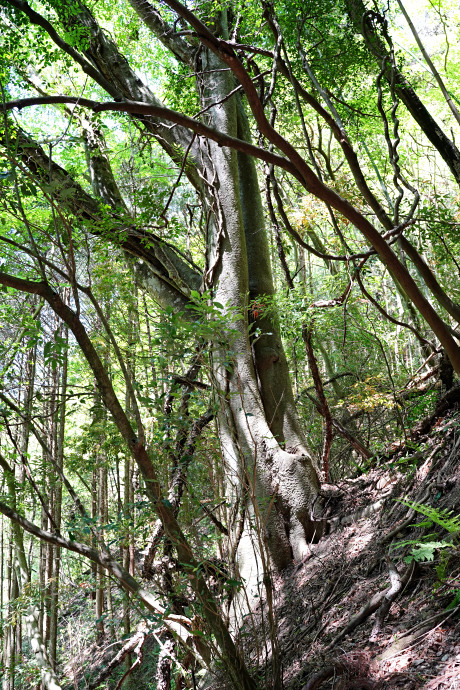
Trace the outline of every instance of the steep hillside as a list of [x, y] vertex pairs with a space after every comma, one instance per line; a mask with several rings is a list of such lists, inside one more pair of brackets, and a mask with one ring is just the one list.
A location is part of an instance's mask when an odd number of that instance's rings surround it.
[[[460, 669], [460, 518], [460, 414], [455, 405], [458, 388], [441, 398], [434, 414], [422, 422], [407, 441], [391, 451], [361, 475], [323, 488], [324, 506], [330, 532], [311, 548], [306, 558], [272, 580], [270, 603], [261, 582], [261, 602], [246, 618], [238, 640], [250, 668], [256, 672], [260, 687], [272, 687], [274, 676], [279, 675], [286, 690], [363, 690], [367, 689], [452, 690], [459, 687]], [[130, 638], [129, 665], [119, 646], [100, 647], [84, 644], [84, 633], [77, 653], [75, 637], [69, 638], [71, 616], [78, 616], [80, 629], [84, 628], [85, 594], [80, 592], [60, 620], [61, 636], [67, 639], [69, 659], [66, 671], [74, 680], [69, 688], [105, 689], [135, 687], [140, 690], [163, 687], [156, 668], [160, 645], [157, 626], [138, 617], [138, 634]], [[176, 682], [176, 687], [205, 687], [209, 690], [226, 689], [225, 679], [205, 673], [196, 665], [192, 674]], [[161, 658], [177, 671], [173, 644], [162, 646]], [[121, 684], [127, 668], [133, 665], [132, 671]]]
[[260, 663], [260, 674], [270, 682], [276, 662], [282, 665], [285, 688], [308, 690], [319, 688], [351, 689], [378, 688], [382, 690], [395, 688], [437, 690], [460, 687], [460, 550], [458, 545], [460, 496], [460, 415], [453, 410], [440, 417], [443, 407], [422, 424], [405, 446], [382, 460], [366, 474], [324, 488], [327, 510], [332, 517], [330, 534], [312, 546], [308, 557], [272, 582], [278, 647], [260, 643], [269, 628], [269, 613], [266, 601], [257, 611], [246, 632], [255, 621], [256, 633], [245, 646], [248, 660]]

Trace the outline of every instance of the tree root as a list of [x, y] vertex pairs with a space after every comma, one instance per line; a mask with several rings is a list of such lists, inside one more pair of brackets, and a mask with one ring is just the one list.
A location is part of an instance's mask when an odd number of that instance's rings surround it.
[[345, 655], [337, 660], [332, 664], [325, 667], [310, 677], [307, 683], [303, 686], [302, 690], [316, 690], [326, 681], [333, 678], [344, 676], [338, 687], [342, 690], [372, 690], [375, 686], [374, 682], [370, 679], [365, 677], [368, 673], [369, 661], [365, 654], [359, 654], [357, 655]]
[[401, 634], [398, 639], [380, 654], [376, 658], [377, 661], [382, 662], [394, 657], [414, 645], [423, 635], [427, 634], [446, 621], [450, 617], [460, 612], [460, 606], [458, 606], [448, 612], [442, 611]]
[[372, 598], [349, 622], [346, 626], [332, 641], [325, 650], [330, 650], [347, 635], [360, 625], [371, 615], [384, 604], [384, 608], [382, 613], [379, 617], [379, 625], [381, 626], [389, 610], [391, 604], [398, 594], [408, 583], [413, 575], [414, 567], [414, 561], [410, 564], [402, 576], [397, 571], [395, 567], [389, 561], [390, 579], [391, 583], [390, 587], [383, 591], [376, 593]]
[[331, 678], [338, 673], [340, 673], [340, 667], [331, 665], [324, 668], [320, 671], [312, 676], [308, 681], [303, 687], [302, 690], [315, 690], [320, 687], [323, 682]]
[[[417, 513], [416, 509], [410, 508], [407, 513], [405, 519], [395, 527], [381, 539], [381, 544], [385, 544], [386, 542], [390, 541], [399, 533], [406, 529], [411, 524], [415, 517]], [[415, 503], [424, 503], [430, 495], [431, 484], [426, 487], [423, 490], [413, 501]]]
[[389, 612], [392, 603], [401, 590], [403, 585], [401, 576], [392, 562], [388, 560], [388, 566], [390, 578], [390, 588], [386, 593], [376, 615], [374, 624], [369, 641], [371, 642], [375, 642], [383, 626], [383, 624]]

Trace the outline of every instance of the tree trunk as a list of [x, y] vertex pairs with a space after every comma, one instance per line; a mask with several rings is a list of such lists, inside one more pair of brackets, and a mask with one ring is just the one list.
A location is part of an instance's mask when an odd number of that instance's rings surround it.
[[[40, 669], [43, 686], [45, 690], [62, 690], [57, 677], [49, 662], [43, 637], [39, 624], [40, 608], [31, 598], [28, 609], [24, 617], [24, 632], [30, 643], [36, 665]], [[30, 586], [30, 572], [27, 562], [22, 529], [17, 523], [12, 521], [11, 525], [14, 548], [14, 566], [17, 595], [22, 591], [26, 592]], [[13, 470], [0, 453], [0, 464], [5, 476], [12, 505], [15, 507], [16, 501], [16, 490]], [[8, 640], [9, 655], [13, 654], [9, 667], [10, 681], [14, 676], [14, 640], [11, 636]], [[7, 690], [13, 690], [14, 685], [10, 684]]]
[[[266, 543], [276, 568], [282, 569], [294, 558], [304, 557], [309, 539], [319, 536], [320, 529], [310, 512], [319, 489], [319, 482], [311, 462], [295, 406], [289, 374], [276, 316], [263, 307], [257, 319], [249, 321], [248, 300], [271, 298], [274, 294], [270, 257], [255, 163], [251, 157], [208, 141], [199, 157], [193, 145], [188, 155], [186, 171], [212, 215], [208, 230], [208, 254], [204, 288], [212, 291], [214, 300], [228, 307], [233, 352], [232, 371], [228, 371], [223, 363], [228, 357], [223, 350], [214, 359], [214, 376], [222, 406], [218, 425], [220, 440], [228, 470], [227, 488], [232, 497], [247, 503], [246, 525], [239, 549], [239, 564], [243, 577], [249, 577], [261, 546]], [[207, 118], [212, 126], [232, 136], [250, 141], [248, 121], [239, 96], [227, 97], [235, 86], [234, 77], [222, 68], [222, 64], [212, 51], [203, 48], [200, 53], [202, 69], [199, 88], [203, 107], [207, 107]], [[89, 160], [94, 191], [112, 206], [122, 197], [115, 190], [109, 163], [98, 150], [92, 138], [92, 152]], [[177, 308], [177, 293], [167, 292], [151, 274], [152, 264], [135, 262], [134, 267], [141, 284], [161, 303]], [[251, 545], [253, 505], [249, 507], [251, 495], [269, 514], [267, 528], [256, 546]], [[153, 102], [154, 96], [140, 91], [130, 78], [125, 83], [131, 98]], [[222, 11], [213, 27], [224, 39], [227, 34], [226, 13]], [[105, 42], [93, 56], [100, 63], [109, 49]], [[195, 166], [199, 166], [207, 184], [196, 184]], [[180, 128], [174, 128], [184, 151], [188, 135], [179, 135]], [[172, 135], [162, 129], [158, 140], [168, 150], [164, 137]], [[115, 63], [104, 61], [103, 70], [116, 70]], [[253, 333], [260, 328], [258, 337], [249, 339], [249, 324]], [[235, 313], [245, 318], [231, 323]], [[209, 107], [212, 103], [222, 101], [221, 105]]]
[[[303, 558], [315, 530], [310, 508], [319, 490], [319, 483], [311, 462], [295, 408], [287, 363], [273, 310], [269, 310], [269, 302], [274, 293], [269, 253], [260, 194], [254, 162], [250, 157], [208, 142], [208, 178], [215, 180], [209, 204], [216, 212], [209, 229], [208, 279], [214, 287], [215, 302], [228, 306], [229, 322], [235, 313], [246, 317], [233, 322], [231, 365], [227, 363], [227, 354], [222, 350], [214, 356], [214, 373], [221, 406], [218, 423], [221, 446], [227, 470], [227, 487], [234, 500], [246, 503], [246, 523], [238, 549], [238, 563], [241, 576], [254, 585], [262, 549], [268, 548], [272, 562], [278, 570], [286, 567], [292, 558]], [[211, 51], [202, 50], [202, 63], [204, 75], [203, 103], [221, 102], [234, 87], [233, 76], [220, 69], [221, 63]], [[249, 138], [247, 119], [238, 97], [234, 97], [207, 110], [214, 128], [234, 136]], [[248, 332], [248, 294], [250, 299], [260, 301], [261, 307], [251, 326], [253, 337]], [[218, 32], [225, 40], [226, 32], [225, 13], [221, 14]], [[254, 532], [254, 521], [258, 524], [262, 533]]]
[[[56, 545], [53, 549], [53, 571], [54, 575], [50, 590], [50, 612], [49, 655], [51, 665], [56, 671], [57, 657], [58, 619], [59, 589], [61, 562], [61, 548]], [[57, 417], [56, 450], [56, 461], [57, 467], [63, 470], [66, 402], [68, 363], [68, 351], [64, 348], [62, 368], [60, 374], [59, 408], [56, 413]], [[54, 474], [54, 519], [57, 530], [61, 530], [62, 502], [62, 482], [57, 470]], [[68, 343], [68, 329], [65, 325], [63, 331], [64, 340]]]

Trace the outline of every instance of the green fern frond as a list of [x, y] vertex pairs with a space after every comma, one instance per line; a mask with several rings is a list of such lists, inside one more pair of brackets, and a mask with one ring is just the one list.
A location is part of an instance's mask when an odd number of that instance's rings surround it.
[[453, 512], [453, 510], [439, 509], [430, 506], [409, 501], [400, 500], [400, 502], [418, 512], [426, 516], [430, 522], [437, 524], [446, 530], [451, 534], [455, 536], [460, 533], [460, 515]]

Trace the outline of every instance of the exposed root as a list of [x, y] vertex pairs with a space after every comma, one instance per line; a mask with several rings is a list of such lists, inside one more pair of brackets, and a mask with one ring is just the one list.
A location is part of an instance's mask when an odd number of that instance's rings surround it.
[[306, 684], [303, 686], [302, 690], [317, 690], [323, 683], [332, 678], [341, 678], [339, 685], [335, 686], [339, 690], [371, 690], [375, 687], [375, 683], [371, 679], [367, 677], [369, 672], [369, 657], [365, 654], [354, 654], [352, 655], [345, 655], [332, 664], [325, 667], [310, 677]]
[[360, 625], [373, 613], [385, 603], [389, 601], [388, 610], [386, 610], [386, 603], [383, 613], [383, 619], [387, 614], [391, 603], [400, 591], [407, 585], [411, 578], [414, 570], [414, 562], [412, 562], [401, 577], [397, 572], [393, 565], [392, 568], [398, 575], [392, 574], [390, 569], [390, 579], [392, 583], [390, 587], [383, 591], [376, 593], [368, 603], [351, 619], [347, 625], [331, 642], [326, 649], [330, 650], [347, 635]]
[[[389, 612], [391, 604], [402, 589], [403, 585], [402, 578], [392, 562], [387, 558], [390, 580], [390, 587], [386, 593], [376, 615], [375, 622], [369, 640], [371, 642], [376, 642], [378, 635]], [[409, 580], [411, 576], [409, 572]]]
[[327, 666], [317, 673], [312, 676], [307, 683], [303, 686], [302, 690], [315, 690], [320, 687], [322, 683], [326, 681], [335, 676], [338, 672], [337, 666]]
[[408, 649], [421, 639], [423, 636], [432, 631], [440, 625], [445, 623], [445, 621], [460, 611], [460, 606], [458, 606], [447, 613], [443, 611], [415, 626], [401, 635], [397, 640], [382, 653], [376, 657], [377, 661], [382, 661], [387, 660], [395, 656]]

